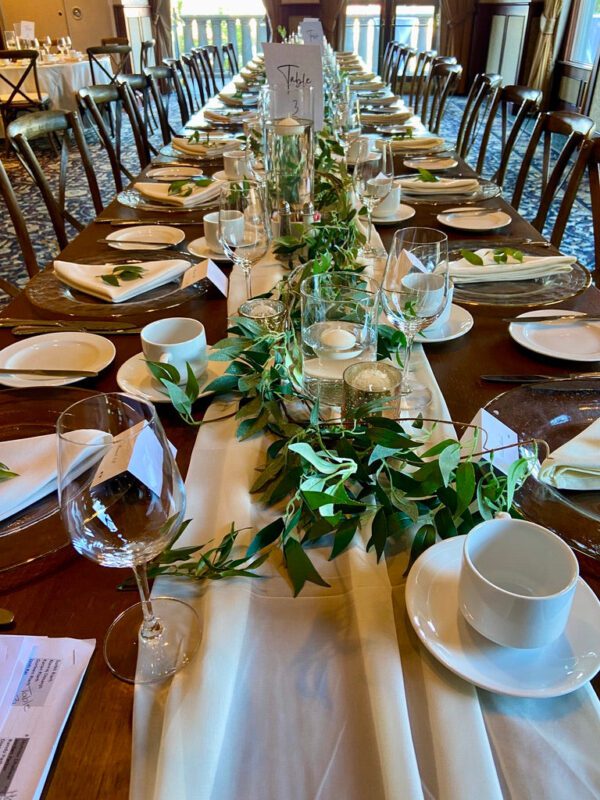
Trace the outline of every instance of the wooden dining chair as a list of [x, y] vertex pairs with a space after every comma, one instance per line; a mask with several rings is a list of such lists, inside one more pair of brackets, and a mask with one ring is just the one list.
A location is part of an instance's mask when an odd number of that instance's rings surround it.
[[[141, 41], [140, 52], [140, 68], [143, 74], [145, 68], [152, 66], [155, 66], [155, 47], [156, 43], [154, 39]], [[152, 55], [152, 63], [149, 62]]]
[[399, 56], [396, 85], [391, 88], [401, 97], [403, 97], [407, 89], [410, 64], [416, 60], [417, 54], [417, 50], [409, 46], [401, 46]]
[[[178, 76], [173, 67], [164, 65], [146, 67], [144, 71], [149, 88], [152, 95], [157, 112], [162, 138], [165, 145], [170, 143], [172, 136], [177, 133], [169, 123], [169, 111], [171, 96], [175, 94], [179, 108], [182, 124], [185, 125], [189, 119], [189, 113], [181, 84]], [[161, 85], [167, 88], [166, 92], [161, 91]]]
[[190, 117], [199, 107], [194, 96], [192, 81], [194, 80], [187, 66], [184, 62], [181, 56], [178, 58], [167, 58], [163, 59], [163, 63], [168, 67], [172, 68], [174, 73], [177, 77], [184, 94], [185, 103]]
[[431, 133], [439, 133], [440, 128], [448, 99], [456, 90], [461, 79], [463, 70], [462, 65], [440, 63], [432, 66], [430, 79], [428, 80], [423, 100], [421, 114], [422, 120]]
[[218, 93], [218, 89], [211, 63], [204, 51], [204, 48], [192, 48], [192, 54], [197, 67], [198, 74], [202, 76], [202, 80], [208, 97], [213, 97]]
[[[39, 189], [47, 209], [60, 247], [64, 248], [68, 243], [65, 223], [69, 223], [77, 230], [82, 230], [86, 226], [67, 210], [65, 203], [67, 175], [70, 158], [69, 142], [72, 134], [79, 154], [96, 215], [101, 213], [103, 206], [98, 184], [90, 154], [78, 114], [73, 111], [47, 110], [29, 114], [12, 121], [7, 128], [7, 134], [21, 161]], [[40, 138], [49, 136], [61, 139], [58, 184], [56, 194], [52, 189], [49, 181], [30, 143]]]
[[533, 189], [529, 179], [534, 157], [540, 143], [542, 144], [541, 191], [539, 206], [532, 225], [541, 232], [545, 224], [548, 213], [566, 175], [571, 159], [579, 150], [594, 128], [594, 121], [589, 117], [572, 112], [562, 111], [553, 111], [540, 114], [529, 138], [529, 142], [517, 177], [515, 189], [511, 203], [514, 208], [518, 210], [526, 184], [529, 197]]
[[234, 43], [233, 42], [229, 42], [223, 45], [222, 44], [223, 61], [227, 60], [228, 70], [232, 78], [239, 73], [239, 64]]
[[409, 103], [415, 110], [419, 108], [427, 77], [433, 62], [438, 53], [434, 50], [418, 52], [414, 71], [410, 82]]
[[101, 39], [101, 46], [118, 45], [129, 45], [129, 39], [126, 37], [122, 37], [117, 36], [113, 37], [106, 37]]
[[389, 84], [391, 81], [393, 67], [395, 60], [399, 55], [400, 47], [400, 43], [393, 41], [389, 41], [386, 46], [382, 60], [381, 77], [384, 83]]
[[[87, 48], [88, 62], [89, 60], [92, 83], [96, 85], [98, 77], [102, 75], [108, 79], [108, 83], [115, 83], [120, 76], [128, 70], [131, 71], [131, 58], [132, 48], [127, 44], [106, 44], [108, 45], [96, 46]], [[102, 56], [109, 56], [111, 61], [112, 73], [105, 67], [101, 60]]]
[[[4, 130], [6, 129], [11, 120], [15, 119], [20, 113], [44, 110], [49, 107], [51, 101], [47, 93], [41, 93], [36, 64], [39, 54], [36, 50], [0, 50], [0, 113]], [[1, 67], [17, 66], [21, 71], [19, 77], [12, 80], [9, 72], [1, 69]], [[8, 137], [5, 137], [5, 152], [8, 153], [9, 145]], [[31, 86], [33, 82], [33, 89], [27, 88], [26, 84]], [[27, 64], [16, 64], [17, 60]]]
[[199, 108], [204, 106], [210, 96], [210, 92], [205, 82], [204, 69], [201, 64], [200, 56], [195, 53], [181, 55], [181, 60], [187, 69], [191, 80], [190, 86], [196, 98], [196, 107]]
[[467, 97], [459, 128], [456, 145], [456, 151], [463, 160], [467, 158], [477, 139], [479, 133], [488, 117], [491, 108], [496, 103], [496, 98], [502, 87], [502, 76], [494, 73], [488, 74], [478, 74], [475, 78]]
[[436, 56], [431, 63], [427, 76], [425, 77], [423, 86], [419, 100], [415, 102], [414, 113], [419, 115], [425, 125], [428, 116], [426, 108], [427, 104], [427, 97], [433, 94], [431, 85], [434, 74], [434, 67], [444, 65], [457, 65], [457, 59], [452, 56]]
[[495, 126], [498, 115], [500, 111], [500, 142], [501, 150], [499, 167], [490, 179], [499, 185], [503, 186], [510, 157], [522, 131], [524, 123], [538, 113], [544, 95], [541, 90], [519, 85], [510, 85], [504, 87], [496, 94], [496, 98], [489, 111], [488, 117], [481, 140], [476, 169], [479, 175], [483, 174], [491, 133]]
[[[207, 67], [213, 77], [214, 83], [216, 89], [223, 87], [225, 83], [225, 79], [223, 63], [221, 56], [220, 48], [215, 45], [204, 45], [202, 49]], [[220, 87], [217, 85], [217, 78], [220, 78]]]
[[[28, 275], [32, 277], [39, 272], [39, 265], [37, 259], [27, 227], [26, 221], [10, 180], [3, 165], [0, 161], [0, 193], [12, 222]], [[18, 294], [19, 289], [10, 282], [0, 278], [0, 288], [10, 295]]]

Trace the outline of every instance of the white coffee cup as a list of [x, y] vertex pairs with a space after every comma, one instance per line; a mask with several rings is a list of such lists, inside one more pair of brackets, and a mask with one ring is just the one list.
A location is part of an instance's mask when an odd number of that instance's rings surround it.
[[373, 218], [389, 216], [397, 212], [401, 202], [401, 185], [399, 180], [394, 181], [391, 189], [388, 195], [375, 206], [373, 213]]
[[222, 215], [226, 233], [229, 238], [235, 236], [239, 241], [243, 237], [244, 231], [244, 217], [242, 212], [234, 210], [225, 210], [221, 212], [211, 212], [203, 216], [204, 231], [206, 242], [209, 249], [216, 253], [223, 253], [223, 248], [219, 238], [219, 215]]
[[452, 311], [452, 303], [454, 287], [452, 280], [449, 280], [446, 304], [441, 314], [434, 323], [422, 330], [424, 334], [433, 333], [441, 328], [449, 321]]
[[248, 177], [248, 168], [246, 156], [246, 152], [241, 150], [231, 150], [223, 153], [224, 170], [227, 178], [231, 180], [239, 180]]
[[186, 362], [190, 364], [195, 375], [199, 375], [206, 369], [208, 361], [206, 336], [204, 326], [197, 319], [181, 317], [164, 318], [151, 323], [142, 328], [141, 339], [143, 354], [147, 360], [172, 365], [177, 369], [180, 375], [180, 383], [185, 383], [187, 373]]
[[465, 539], [459, 583], [459, 607], [466, 621], [481, 634], [497, 644], [517, 648], [536, 648], [545, 646], [556, 640], [563, 632], [567, 623], [578, 579], [578, 565], [576, 557], [568, 545], [548, 529], [533, 523], [508, 517], [485, 521], [474, 527]]

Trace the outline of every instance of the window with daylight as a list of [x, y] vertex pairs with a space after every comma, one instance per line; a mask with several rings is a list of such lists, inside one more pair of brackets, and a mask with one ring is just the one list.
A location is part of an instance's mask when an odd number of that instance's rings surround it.
[[598, 56], [600, 48], [600, 0], [576, 0], [573, 11], [572, 24], [567, 51], [567, 60], [582, 65], [593, 66]]

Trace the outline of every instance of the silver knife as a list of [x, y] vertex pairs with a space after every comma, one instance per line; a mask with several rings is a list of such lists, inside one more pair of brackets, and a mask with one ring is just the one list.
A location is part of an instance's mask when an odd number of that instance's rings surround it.
[[[158, 220], [152, 220], [142, 219], [132, 220], [113, 218], [100, 218], [95, 220], [96, 223], [105, 224], [109, 224], [115, 226], [127, 226], [150, 225], [167, 225], [171, 220], [166, 219]], [[178, 220], [173, 222], [174, 225], [178, 227], [185, 226], [197, 226], [202, 225], [202, 220]], [[209, 207], [203, 207], [198, 209], [205, 213]]]
[[95, 320], [72, 319], [72, 320], [31, 319], [23, 318], [0, 317], [0, 328], [4, 327], [13, 328], [17, 326], [57, 328], [57, 329], [77, 327], [81, 327], [109, 332], [114, 329], [127, 329], [135, 327], [133, 323], [123, 321]]
[[28, 336], [47, 333], [53, 333], [58, 331], [75, 332], [84, 332], [101, 333], [107, 336], [133, 334], [138, 334], [143, 330], [139, 327], [126, 327], [114, 329], [101, 329], [79, 325], [72, 326], [58, 329], [54, 327], [34, 326], [18, 326], [13, 328], [11, 332], [13, 336]]
[[0, 368], [0, 375], [28, 375], [54, 377], [96, 377], [99, 373], [96, 371], [57, 369], [18, 369]]
[[450, 211], [442, 212], [443, 216], [459, 216], [463, 215], [472, 216], [484, 216], [492, 213], [504, 211], [500, 207], [480, 208], [473, 208], [466, 207]]
[[591, 372], [589, 373], [577, 373], [560, 376], [556, 375], [532, 374], [517, 374], [495, 375], [480, 375], [481, 380], [488, 382], [509, 383], [516, 383], [520, 384], [527, 383], [534, 383], [546, 381], [558, 381], [568, 379], [596, 379], [600, 378], [600, 372]]
[[580, 321], [581, 322], [596, 322], [600, 321], [600, 316], [588, 314], [566, 314], [562, 315], [543, 315], [527, 317], [515, 317], [503, 318], [502, 321], [512, 323], [527, 323], [550, 322], [550, 321], [557, 322], [568, 323]]

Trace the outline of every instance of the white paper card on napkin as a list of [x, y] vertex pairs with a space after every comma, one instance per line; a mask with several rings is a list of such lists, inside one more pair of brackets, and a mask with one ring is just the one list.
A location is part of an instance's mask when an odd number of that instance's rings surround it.
[[16, 35], [23, 39], [32, 40], [35, 38], [35, 22], [23, 20], [18, 23], [15, 23], [14, 27]]
[[461, 438], [460, 442], [466, 454], [472, 453], [474, 447], [476, 452], [483, 450], [493, 450], [493, 453], [487, 453], [481, 457], [493, 463], [493, 465], [506, 474], [514, 461], [519, 458], [518, 443], [518, 436], [513, 430], [483, 408], [476, 413], [470, 425], [476, 426], [484, 431], [485, 436], [474, 441], [474, 432], [472, 428], [468, 428]]
[[318, 45], [322, 51], [323, 48], [323, 37], [324, 35], [321, 21], [317, 18], [305, 18], [300, 25], [300, 32], [305, 44], [311, 44]]
[[102, 460], [91, 483], [92, 488], [127, 471], [159, 497], [163, 486], [162, 467], [162, 449], [154, 430], [143, 420], [138, 424], [114, 437], [112, 446]]
[[227, 277], [213, 261], [209, 259], [200, 262], [194, 265], [184, 273], [181, 286], [182, 289], [194, 284], [203, 279], [208, 279], [226, 298], [228, 294], [228, 288], [229, 282]]
[[[270, 43], [263, 43], [265, 58], [265, 68], [267, 80], [270, 86], [281, 85], [286, 86], [289, 90], [309, 86], [313, 87], [314, 99], [314, 129], [319, 132], [323, 126], [323, 78], [321, 48], [316, 45], [306, 45]], [[290, 99], [290, 107], [282, 113], [279, 109], [278, 116], [293, 117], [297, 114]]]

